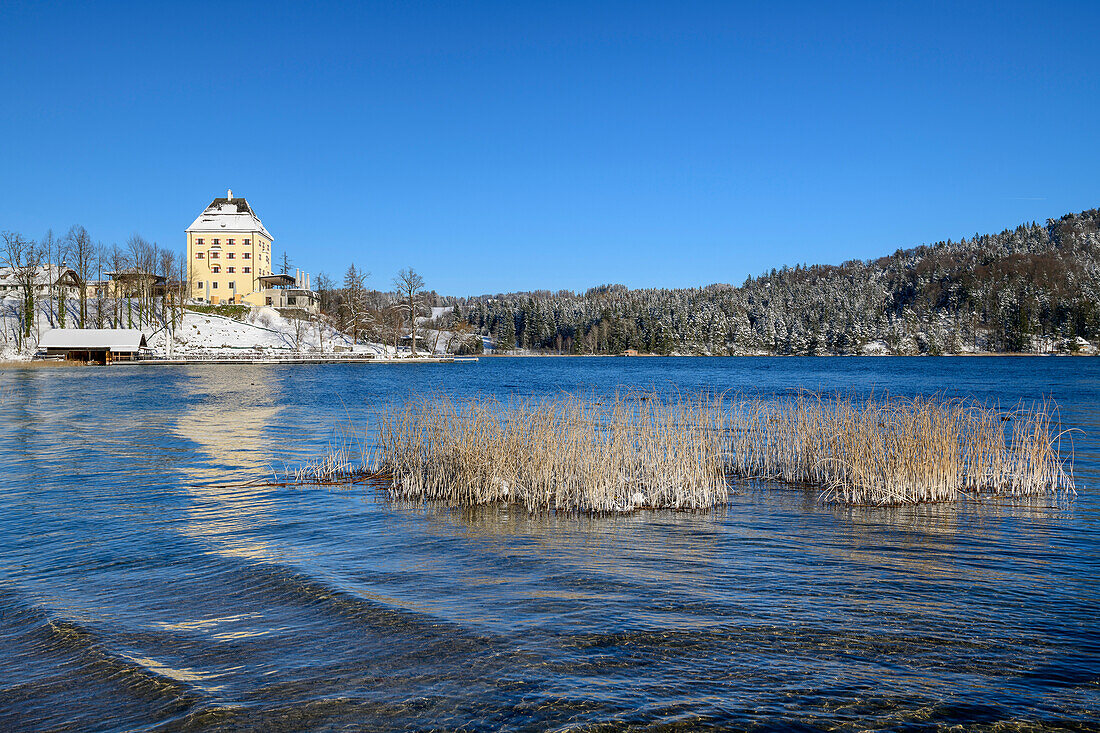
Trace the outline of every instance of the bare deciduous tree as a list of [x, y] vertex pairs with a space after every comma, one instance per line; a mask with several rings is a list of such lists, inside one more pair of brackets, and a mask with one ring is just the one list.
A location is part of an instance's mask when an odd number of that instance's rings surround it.
[[68, 247], [66, 238], [54, 238], [52, 229], [47, 231], [40, 244], [40, 249], [44, 261], [43, 265], [48, 269], [48, 276], [50, 280], [51, 303], [55, 303], [55, 312], [51, 314], [51, 326], [56, 321], [57, 326], [62, 328], [66, 326], [67, 295], [65, 285], [61, 283], [62, 273], [62, 268], [66, 263]]
[[403, 307], [409, 319], [409, 327], [411, 338], [411, 352], [413, 357], [417, 356], [416, 347], [416, 332], [417, 326], [416, 319], [423, 309], [423, 296], [424, 282], [422, 277], [410, 267], [402, 269], [394, 279], [393, 284]]
[[66, 245], [73, 260], [73, 267], [77, 274], [79, 291], [80, 309], [79, 328], [85, 328], [87, 321], [87, 282], [91, 273], [92, 267], [95, 257], [95, 247], [89, 234], [82, 226], [73, 225], [65, 237]]
[[4, 266], [10, 269], [14, 283], [22, 293], [22, 305], [19, 317], [19, 325], [16, 329], [16, 347], [21, 350], [29, 339], [36, 321], [35, 288], [39, 273], [40, 253], [34, 241], [26, 239], [17, 233], [6, 231], [2, 233]]

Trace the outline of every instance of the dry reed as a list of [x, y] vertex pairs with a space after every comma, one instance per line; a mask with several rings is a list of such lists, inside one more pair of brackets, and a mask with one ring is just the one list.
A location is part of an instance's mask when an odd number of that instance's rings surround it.
[[599, 512], [619, 512], [642, 508], [702, 509], [727, 502], [728, 492], [721, 436], [726, 430], [720, 402], [701, 398], [661, 398], [655, 395], [629, 394], [601, 401], [566, 395], [548, 402], [516, 402], [505, 405], [493, 400], [452, 401], [449, 397], [412, 403], [399, 412], [382, 416], [375, 466], [392, 477], [392, 492], [403, 499], [444, 500], [458, 504], [517, 503], [531, 510], [579, 510]]
[[845, 504], [892, 505], [954, 500], [966, 495], [1032, 496], [1045, 494], [1064, 495], [1073, 492], [1073, 478], [1060, 451], [1062, 433], [1054, 430], [1056, 411], [1049, 403], [1008, 413], [969, 401], [942, 401], [925, 398], [873, 398], [860, 402], [805, 393], [772, 401], [747, 401], [736, 405], [732, 425], [730, 466], [737, 475], [821, 487], [827, 499]]
[[438, 398], [414, 401], [380, 416], [377, 440], [359, 464], [352, 449], [341, 447], [285, 476], [291, 482], [330, 483], [382, 476], [394, 497], [409, 500], [437, 500], [465, 506], [498, 502], [520, 504], [531, 510], [629, 511], [640, 508], [703, 509], [728, 502], [730, 475], [819, 488], [827, 501], [857, 505], [895, 505], [957, 500], [961, 497], [1067, 495], [1074, 491], [1069, 459], [1062, 457], [1056, 407], [1047, 403], [1009, 413], [974, 402], [915, 398], [833, 398], [807, 393], [770, 400], [631, 392], [604, 400], [565, 395], [544, 402]]

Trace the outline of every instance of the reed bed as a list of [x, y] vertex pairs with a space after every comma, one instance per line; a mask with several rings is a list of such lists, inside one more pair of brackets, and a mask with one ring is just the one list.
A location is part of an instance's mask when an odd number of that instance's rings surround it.
[[735, 474], [746, 477], [769, 479], [822, 488], [826, 499], [844, 504], [893, 505], [955, 500], [965, 496], [1009, 496], [1064, 495], [1074, 492], [1072, 473], [1061, 453], [1062, 432], [1055, 429], [1057, 410], [1049, 403], [1009, 412], [968, 401], [944, 401], [926, 398], [836, 399], [805, 393], [772, 401], [749, 401], [738, 404], [732, 423], [730, 466]]
[[722, 403], [701, 397], [662, 398], [655, 395], [631, 394], [602, 401], [567, 395], [547, 402], [502, 402], [478, 399], [460, 402], [445, 398], [410, 403], [397, 413], [382, 415], [375, 468], [392, 476], [392, 492], [403, 499], [442, 500], [458, 504], [515, 503], [533, 510], [571, 510], [618, 513], [641, 508], [703, 509], [727, 502], [728, 496], [722, 435], [727, 431]]
[[643, 508], [704, 509], [728, 502], [732, 477], [770, 480], [819, 489], [826, 501], [852, 505], [899, 505], [987, 496], [1066, 496], [1074, 492], [1070, 458], [1063, 457], [1057, 407], [1048, 403], [1007, 412], [975, 402], [926, 398], [848, 398], [805, 393], [774, 399], [743, 399], [717, 395], [673, 395], [633, 392], [602, 400], [565, 394], [545, 401], [456, 400], [446, 397], [414, 401], [380, 415], [377, 435], [370, 449], [341, 447], [284, 475], [290, 483], [334, 483], [367, 480], [382, 482], [396, 498], [476, 505], [498, 502], [523, 505], [530, 510], [622, 512]]

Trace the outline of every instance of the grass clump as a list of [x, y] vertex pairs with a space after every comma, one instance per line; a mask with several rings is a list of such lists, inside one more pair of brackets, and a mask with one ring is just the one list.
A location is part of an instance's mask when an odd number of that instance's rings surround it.
[[516, 402], [504, 404], [488, 398], [457, 402], [449, 397], [411, 403], [381, 419], [375, 467], [391, 476], [393, 493], [403, 499], [442, 500], [458, 504], [515, 503], [533, 510], [581, 510], [597, 512], [619, 512], [642, 508], [703, 509], [727, 502], [728, 494], [721, 437], [726, 429], [720, 403], [703, 398], [664, 398], [653, 395], [631, 394], [602, 401], [567, 395], [547, 402]]
[[1073, 481], [1060, 452], [1061, 433], [1053, 428], [1056, 412], [1047, 403], [1034, 408], [1008, 412], [967, 401], [940, 401], [926, 398], [844, 399], [828, 400], [819, 395], [803, 394], [772, 401], [750, 401], [739, 404], [731, 440], [730, 466], [737, 475], [822, 487], [825, 498], [842, 504], [893, 505], [956, 500], [966, 495], [1028, 496], [1072, 493]]

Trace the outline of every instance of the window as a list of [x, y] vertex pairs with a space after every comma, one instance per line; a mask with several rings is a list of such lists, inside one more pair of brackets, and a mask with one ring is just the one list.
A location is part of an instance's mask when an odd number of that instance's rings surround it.
[[198, 245], [203, 245], [204, 241], [204, 239], [202, 238], [197, 238], [194, 242]]
[[228, 287], [235, 290], [236, 289], [236, 285], [235, 281], [231, 281], [228, 283]]
[[228, 267], [227, 270], [228, 273], [233, 273], [235, 272], [235, 268], [233, 267]]
[[242, 258], [247, 260], [252, 258], [251, 257], [251, 253], [249, 252], [245, 252], [242, 254]]
[[242, 268], [243, 273], [249, 273], [251, 272], [251, 268], [246, 266]]
[[203, 287], [203, 281], [197, 281], [196, 287], [200, 289]]
[[212, 251], [208, 254], [210, 254], [210, 259], [217, 259], [220, 257], [220, 253], [216, 251]]
[[266, 300], [266, 305], [270, 306], [271, 304], [272, 306], [272, 297], [267, 297]]
[[288, 305], [294, 305], [296, 304], [296, 300], [295, 296], [289, 296], [287, 299]]
[[227, 244], [229, 245], [233, 245], [235, 240], [231, 238], [227, 240]]
[[211, 283], [211, 288], [213, 289], [217, 289], [218, 287], [218, 282], [215, 281]]
[[211, 268], [213, 273], [219, 273], [220, 271], [220, 267], [216, 265]]
[[219, 239], [217, 238], [215, 238], [212, 240], [212, 244], [215, 245], [219, 245]]
[[200, 260], [204, 259], [204, 253], [198, 251], [195, 255], [195, 259]]
[[249, 238], [245, 238], [242, 243], [246, 246], [248, 246], [252, 243], [251, 242]]
[[227, 259], [235, 259], [235, 253], [233, 252], [228, 252], [227, 255]]

